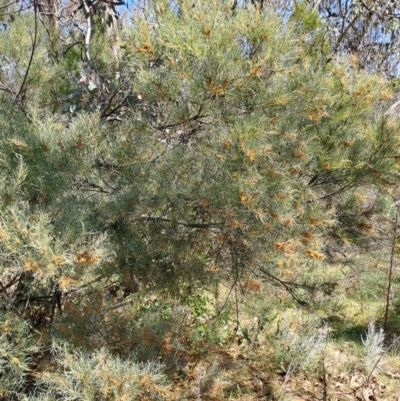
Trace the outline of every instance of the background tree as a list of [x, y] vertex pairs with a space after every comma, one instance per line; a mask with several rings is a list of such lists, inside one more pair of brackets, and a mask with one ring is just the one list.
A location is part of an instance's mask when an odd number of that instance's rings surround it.
[[398, 32], [400, 12], [396, 3], [389, 1], [373, 1], [322, 1], [314, 4], [322, 18], [326, 21], [326, 25], [330, 34], [333, 55], [346, 53], [357, 55], [361, 67], [373, 72], [380, 72], [391, 78], [396, 78], [398, 74], [399, 40]]

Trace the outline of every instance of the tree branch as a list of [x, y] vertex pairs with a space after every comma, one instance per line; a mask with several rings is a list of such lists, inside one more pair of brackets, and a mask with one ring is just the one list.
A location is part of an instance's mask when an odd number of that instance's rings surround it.
[[34, 38], [32, 44], [32, 50], [30, 56], [30, 58], [28, 64], [23, 81], [19, 90], [14, 100], [13, 105], [14, 106], [15, 106], [27, 80], [28, 76], [33, 60], [34, 54], [36, 49], [37, 41], [38, 26], [37, 19], [37, 5], [36, 0], [33, 0], [34, 8], [34, 18], [35, 22], [34, 27]]

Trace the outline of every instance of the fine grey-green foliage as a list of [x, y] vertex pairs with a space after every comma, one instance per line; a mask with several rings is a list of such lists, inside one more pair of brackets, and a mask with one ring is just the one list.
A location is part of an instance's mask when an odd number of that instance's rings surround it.
[[35, 356], [38, 356], [40, 349], [39, 345], [30, 333], [28, 324], [17, 319], [10, 313], [0, 315], [0, 328], [1, 332], [0, 339], [0, 392], [1, 396], [8, 396], [12, 394], [18, 394], [26, 390], [29, 385], [29, 376], [32, 371], [31, 367]]
[[386, 352], [385, 339], [385, 335], [382, 328], [379, 329], [375, 327], [374, 321], [370, 321], [368, 325], [368, 329], [365, 338], [362, 338], [362, 344], [363, 342], [365, 352], [364, 363], [367, 373], [369, 373], [383, 361], [381, 361], [382, 355]]
[[145, 397], [152, 400], [163, 400], [163, 394], [167, 388], [165, 376], [161, 372], [161, 366], [155, 363], [139, 363], [130, 358], [123, 359], [113, 355], [103, 348], [91, 354], [83, 353], [71, 350], [65, 345], [53, 344], [52, 354], [58, 366], [57, 370], [44, 373], [41, 377], [38, 386], [44, 390], [44, 394], [53, 394], [56, 399], [67, 401], [85, 400], [89, 401], [102, 400], [139, 400]]
[[213, 387], [217, 381], [223, 382], [226, 387], [231, 381], [229, 377], [221, 377], [221, 366], [214, 362], [211, 366], [202, 368], [198, 373], [197, 382], [195, 386], [192, 391], [194, 396], [196, 400], [201, 400], [206, 397], [209, 392], [211, 392]]
[[288, 372], [296, 371], [309, 372], [319, 367], [321, 362], [322, 352], [325, 346], [329, 332], [329, 327], [325, 325], [321, 327], [320, 323], [315, 319], [311, 318], [304, 322], [300, 322], [287, 319], [279, 323], [279, 332], [276, 338], [276, 356]]
[[57, 401], [57, 397], [55, 395], [47, 394], [40, 394], [38, 395], [24, 396], [22, 399], [22, 400], [27, 401]]

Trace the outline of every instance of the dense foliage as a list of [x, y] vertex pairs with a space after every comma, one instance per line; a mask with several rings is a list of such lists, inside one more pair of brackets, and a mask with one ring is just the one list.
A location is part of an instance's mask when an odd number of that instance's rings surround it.
[[[157, 399], [166, 396], [166, 371], [181, 371], [185, 365], [184, 354], [196, 336], [214, 335], [217, 342], [229, 341], [236, 333], [249, 337], [239, 318], [241, 293], [267, 287], [282, 304], [287, 295], [301, 307], [310, 308], [321, 302], [331, 302], [337, 279], [326, 272], [332, 262], [352, 263], [353, 256], [361, 252], [371, 255], [388, 242], [386, 231], [395, 212], [400, 154], [397, 115], [386, 112], [395, 100], [393, 85], [382, 75], [369, 73], [356, 54], [332, 58], [331, 44], [316, 10], [298, 2], [290, 15], [279, 16], [269, 8], [223, 1], [160, 1], [137, 4], [117, 22], [113, 8], [87, 6], [50, 12], [39, 2], [21, 13], [4, 1], [3, 27], [0, 32], [0, 180], [0, 259], [1, 339], [0, 390], [4, 399], [120, 400]], [[209, 328], [219, 321], [205, 322], [204, 315], [224, 318], [228, 333]], [[235, 298], [235, 318], [224, 317], [224, 306]], [[165, 372], [156, 361], [163, 360]]]

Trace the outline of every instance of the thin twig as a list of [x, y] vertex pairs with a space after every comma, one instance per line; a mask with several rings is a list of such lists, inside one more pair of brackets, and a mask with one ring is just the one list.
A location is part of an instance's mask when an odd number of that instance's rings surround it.
[[221, 314], [225, 308], [233, 290], [236, 284], [236, 281], [235, 281], [230, 288], [228, 293], [225, 299], [224, 303], [220, 309], [218, 310], [216, 314], [208, 319], [209, 323], [210, 322], [218, 318]]
[[308, 307], [309, 303], [299, 298], [295, 293], [291, 287], [304, 288], [309, 289], [313, 289], [309, 286], [296, 283], [288, 282], [282, 280], [268, 272], [264, 269], [261, 269], [262, 272], [269, 277], [275, 281], [281, 284], [281, 285], [292, 297], [300, 306], [304, 307]]
[[225, 226], [224, 225], [224, 223], [191, 223], [182, 221], [178, 221], [171, 219], [161, 217], [149, 216], [142, 216], [142, 219], [147, 221], [154, 222], [163, 222], [172, 223], [183, 226], [190, 227], [188, 228], [206, 229]]
[[0, 5], [0, 9], [5, 8], [13, 4], [17, 3], [17, 0], [15, 0], [11, 2], [1, 6]]
[[81, 41], [77, 41], [73, 43], [66, 48], [63, 52], [63, 56], [65, 56], [68, 51], [73, 47], [78, 44], [79, 44], [83, 43]]
[[284, 389], [284, 387], [287, 383], [293, 370], [293, 367], [291, 363], [288, 368], [287, 370], [286, 368], [285, 376], [284, 380], [280, 388], [280, 395], [278, 401], [281, 401], [284, 394], [283, 395]]
[[393, 269], [395, 253], [396, 244], [397, 236], [397, 228], [398, 224], [399, 214], [400, 205], [396, 203], [396, 215], [395, 222], [393, 230], [393, 234], [391, 250], [390, 264], [389, 269], [388, 278], [388, 282], [386, 298], [385, 316], [384, 321], [384, 329], [385, 333], [387, 331], [388, 313], [389, 309], [390, 297], [392, 278]]
[[[325, 353], [323, 349], [322, 351], [322, 365], [323, 383], [323, 392], [322, 401], [326, 401], [328, 400], [327, 381], [326, 369], [325, 362]], [[326, 347], [326, 342], [325, 345]]]
[[357, 19], [357, 17], [355, 17], [346, 27], [342, 32], [339, 37], [335, 45], [334, 49], [332, 53], [335, 54], [338, 50], [346, 35], [349, 29], [352, 28], [355, 23]]
[[28, 64], [23, 81], [19, 90], [15, 98], [13, 103], [13, 107], [15, 106], [22, 91], [26, 83], [28, 76], [33, 60], [34, 54], [36, 49], [37, 41], [38, 26], [37, 19], [37, 5], [36, 0], [33, 0], [34, 8], [34, 36], [32, 44], [32, 48], [29, 61]]
[[12, 11], [6, 13], [2, 13], [1, 12], [0, 17], [2, 17], [6, 16], [21, 13], [19, 12], [24, 11], [31, 8], [31, 6], [27, 6], [27, 7]]

